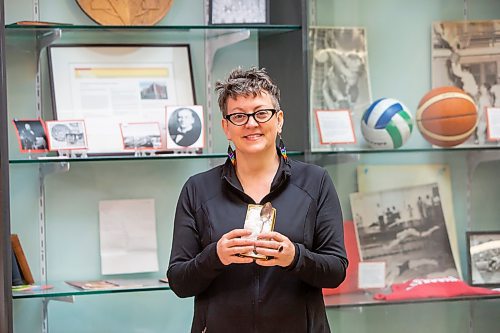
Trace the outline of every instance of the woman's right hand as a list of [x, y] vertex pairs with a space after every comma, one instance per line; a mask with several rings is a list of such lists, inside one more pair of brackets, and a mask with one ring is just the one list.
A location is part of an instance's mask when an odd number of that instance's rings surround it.
[[217, 243], [217, 253], [220, 260], [224, 265], [228, 265], [234, 263], [240, 264], [245, 263], [249, 263], [253, 262], [253, 258], [240, 256], [239, 254], [253, 251], [255, 246], [255, 240], [250, 239], [242, 238], [244, 236], [248, 236], [252, 233], [251, 230], [245, 229], [235, 229], [223, 235]]

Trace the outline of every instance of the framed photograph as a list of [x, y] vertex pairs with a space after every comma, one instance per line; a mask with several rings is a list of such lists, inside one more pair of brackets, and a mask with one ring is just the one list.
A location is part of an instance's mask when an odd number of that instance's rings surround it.
[[157, 122], [146, 122], [144, 123], [127, 123], [121, 124], [120, 123], [124, 150], [131, 150], [135, 151], [140, 150], [158, 150], [162, 148], [161, 133], [160, 124]]
[[[244, 237], [256, 240], [259, 234], [273, 231], [275, 222], [276, 214], [276, 210], [269, 201], [263, 205], [259, 205], [251, 204], [248, 205], [244, 224], [244, 228], [252, 231], [251, 235]], [[245, 253], [243, 253], [240, 255], [260, 259], [267, 259], [266, 255], [259, 254], [253, 251]]]
[[203, 111], [203, 107], [199, 105], [189, 105], [185, 106], [168, 106], [166, 109], [166, 119], [167, 127], [166, 146], [168, 150], [189, 149], [198, 149], [204, 147], [204, 132]]
[[480, 232], [467, 232], [467, 245], [468, 263], [470, 284], [477, 286], [500, 286], [500, 231], [484, 231]]
[[49, 145], [49, 151], [72, 150], [83, 150], [87, 149], [87, 145], [85, 125], [84, 120], [66, 120], [62, 121], [56, 120], [58, 121], [46, 121], [46, 125]]
[[468, 21], [439, 21], [432, 24], [431, 48], [432, 64], [432, 87], [449, 86], [455, 86], [462, 89], [474, 99], [478, 113], [478, 123], [474, 132], [466, 141], [456, 147], [489, 146], [497, 145], [496, 140], [488, 140], [487, 113], [490, 107], [500, 107], [500, 57], [500, 45], [497, 41], [500, 28], [500, 20]]
[[14, 119], [13, 122], [16, 130], [16, 134], [18, 139], [20, 152], [25, 153], [40, 153], [48, 151], [47, 138], [45, 130], [45, 125], [41, 119]]
[[374, 192], [350, 193], [350, 200], [360, 251], [361, 260], [368, 262], [386, 262], [385, 280], [387, 285], [404, 282], [414, 278], [429, 278], [447, 276], [459, 277], [452, 251], [443, 212], [442, 197], [437, 183], [398, 188]]
[[333, 144], [343, 144], [356, 143], [356, 139], [354, 131], [354, 128], [349, 110], [316, 110], [316, 119], [320, 137], [320, 144], [324, 145]]
[[120, 123], [135, 123], [156, 122], [160, 124], [162, 138], [166, 137], [165, 107], [176, 105], [194, 105], [195, 101], [189, 44], [159, 45], [117, 45], [68, 44], [48, 46], [49, 71], [51, 79], [54, 114], [54, 119], [61, 120], [84, 119], [86, 129], [89, 155], [119, 154], [128, 153], [123, 144]]
[[269, 0], [209, 0], [209, 24], [265, 24], [269, 23]]
[[371, 103], [371, 89], [369, 76], [367, 38], [366, 30], [361, 27], [310, 27], [309, 36], [312, 62], [311, 63], [310, 106], [310, 121], [311, 127], [310, 131], [311, 147], [312, 151], [331, 151], [337, 148], [333, 145], [324, 144], [316, 117], [316, 110], [348, 110], [354, 125], [354, 137], [361, 137], [361, 130], [359, 125], [363, 114]]

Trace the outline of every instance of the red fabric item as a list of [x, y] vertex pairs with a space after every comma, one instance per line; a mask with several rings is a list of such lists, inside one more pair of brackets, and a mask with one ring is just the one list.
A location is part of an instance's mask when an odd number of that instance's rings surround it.
[[391, 287], [392, 291], [390, 294], [385, 294], [379, 293], [374, 295], [374, 299], [391, 301], [396, 300], [431, 298], [441, 298], [457, 296], [472, 295], [488, 295], [500, 293], [500, 291], [496, 291], [480, 287], [473, 287], [468, 285], [464, 282], [454, 277], [450, 276], [449, 277], [421, 279], [412, 279], [406, 282], [392, 285]]
[[345, 220], [343, 225], [344, 227], [344, 239], [345, 247], [347, 254], [347, 258], [349, 262], [348, 267], [346, 271], [346, 277], [339, 287], [335, 288], [323, 288], [323, 295], [330, 295], [344, 293], [354, 292], [358, 290], [358, 264], [360, 261], [360, 257], [357, 240], [354, 222], [349, 220]]

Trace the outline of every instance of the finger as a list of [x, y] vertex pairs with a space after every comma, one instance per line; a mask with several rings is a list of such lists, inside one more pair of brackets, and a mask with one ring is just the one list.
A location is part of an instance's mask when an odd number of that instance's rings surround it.
[[255, 246], [258, 247], [273, 249], [278, 249], [279, 247], [282, 243], [275, 241], [262, 240], [259, 240], [255, 241]]
[[231, 262], [233, 263], [242, 264], [247, 263], [251, 263], [255, 260], [254, 259], [250, 257], [238, 256], [231, 256]]
[[234, 239], [226, 240], [224, 243], [224, 245], [228, 248], [239, 246], [254, 246], [255, 242], [255, 240], [242, 238], [232, 238]]
[[274, 240], [280, 242], [282, 242], [286, 240], [288, 238], [277, 232], [273, 231], [271, 232], [263, 233], [258, 235], [258, 239], [263, 239]]
[[271, 248], [261, 247], [257, 247], [255, 248], [257, 253], [262, 254], [268, 256], [277, 256], [279, 253], [277, 245], [276, 247]]
[[245, 229], [235, 229], [225, 234], [223, 237], [227, 239], [233, 239], [239, 237], [245, 236], [249, 236], [252, 232], [251, 230]]
[[228, 248], [226, 252], [229, 255], [237, 255], [242, 253], [253, 252], [255, 248], [254, 246], [239, 246], [241, 247], [236, 247]]

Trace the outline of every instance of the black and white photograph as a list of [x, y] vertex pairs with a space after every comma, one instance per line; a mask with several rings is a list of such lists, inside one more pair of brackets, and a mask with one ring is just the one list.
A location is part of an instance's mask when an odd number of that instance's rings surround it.
[[490, 20], [488, 21], [450, 21], [434, 22], [432, 26], [432, 87], [436, 87], [452, 85], [462, 89], [473, 98], [478, 110], [478, 124], [475, 131], [467, 141], [457, 147], [481, 145], [497, 145], [496, 141], [488, 141], [487, 131], [486, 108], [491, 107], [500, 107], [500, 20]]
[[46, 123], [49, 145], [49, 150], [53, 151], [66, 150], [82, 150], [87, 148], [87, 141], [84, 120], [68, 120], [66, 121], [47, 121]]
[[187, 106], [167, 107], [166, 109], [167, 125], [167, 149], [198, 148], [204, 148], [203, 125], [203, 107], [199, 105]]
[[269, 12], [268, 8], [269, 4], [269, 0], [210, 0], [209, 5], [209, 24], [264, 24], [269, 22]]
[[446, 227], [438, 184], [433, 183], [424, 185], [367, 193], [351, 193], [350, 198], [353, 217], [355, 222], [361, 257], [363, 261], [380, 262], [386, 262], [386, 284], [400, 283], [415, 278], [430, 278], [448, 276], [459, 277], [455, 264]]
[[23, 119], [14, 119], [13, 122], [16, 129], [16, 133], [18, 140], [19, 144], [20, 152], [25, 153], [30, 153], [47, 152], [48, 150], [47, 136], [45, 131], [45, 127], [41, 119], [29, 119], [31, 120]]
[[[354, 124], [359, 124], [364, 110], [371, 104], [371, 91], [369, 78], [366, 33], [364, 28], [356, 27], [352, 28], [338, 27], [311, 27], [310, 31], [311, 66], [311, 84], [310, 88], [311, 102], [311, 125], [316, 127], [314, 119], [315, 110], [349, 110]], [[333, 147], [321, 145], [317, 127], [311, 130], [312, 147], [316, 150], [329, 150]], [[362, 135], [356, 125], [356, 137]]]
[[121, 131], [123, 140], [124, 150], [157, 150], [162, 148], [161, 133], [160, 126], [158, 122], [144, 122], [140, 123], [124, 123], [120, 124]]
[[500, 286], [500, 232], [498, 231], [492, 232], [484, 231], [482, 232], [468, 232], [467, 235], [468, 260], [469, 270], [470, 284], [478, 286]]

